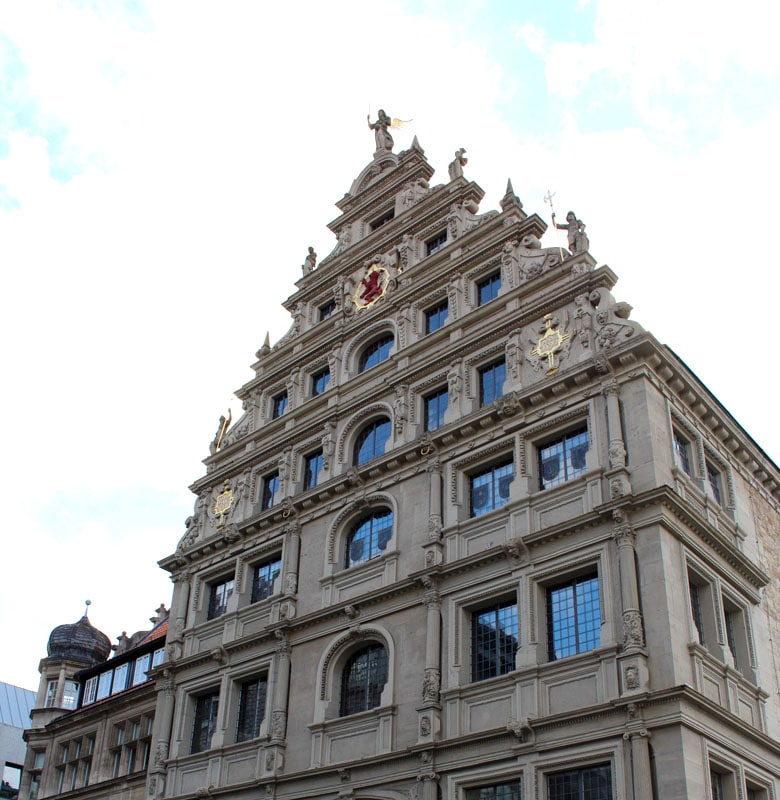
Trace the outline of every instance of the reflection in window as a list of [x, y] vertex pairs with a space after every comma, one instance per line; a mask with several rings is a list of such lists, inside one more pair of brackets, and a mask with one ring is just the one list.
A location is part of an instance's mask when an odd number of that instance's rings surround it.
[[394, 337], [390, 334], [375, 341], [366, 347], [360, 357], [358, 365], [358, 371], [363, 372], [379, 364], [388, 358], [394, 342]]
[[391, 434], [391, 424], [388, 419], [382, 418], [370, 424], [361, 432], [356, 441], [354, 453], [354, 463], [359, 466], [385, 453], [385, 446]]
[[328, 368], [325, 368], [312, 375], [312, 395], [315, 396], [324, 392], [330, 382], [330, 372]]
[[546, 489], [563, 483], [585, 472], [586, 466], [586, 456], [589, 446], [587, 427], [583, 427], [549, 442], [540, 448], [538, 452], [540, 484], [540, 489]]
[[470, 516], [475, 517], [501, 507], [509, 501], [510, 485], [514, 478], [513, 462], [511, 458], [475, 474], [470, 477]]
[[261, 501], [261, 510], [266, 510], [271, 508], [275, 502], [276, 495], [280, 487], [280, 480], [278, 470], [268, 475], [263, 478], [263, 485]]
[[486, 304], [497, 297], [501, 286], [501, 279], [500, 270], [477, 282], [478, 305]]
[[256, 565], [253, 570], [253, 575], [251, 597], [251, 602], [253, 603], [266, 598], [272, 594], [275, 581], [281, 570], [281, 558], [275, 558]]
[[190, 752], [195, 754], [211, 748], [211, 740], [216, 728], [219, 699], [219, 692], [215, 691], [209, 694], [198, 697], [196, 701]]
[[600, 645], [600, 608], [598, 575], [593, 574], [575, 579], [547, 589], [548, 639], [549, 659], [553, 660], [595, 649]]
[[426, 431], [432, 431], [444, 426], [445, 413], [448, 406], [448, 389], [445, 387], [436, 392], [429, 395], [424, 398], [424, 427]]
[[304, 489], [310, 489], [316, 487], [319, 481], [319, 476], [324, 466], [323, 450], [319, 450], [306, 457], [305, 461], [304, 480]]
[[518, 644], [518, 625], [517, 604], [513, 601], [493, 605], [472, 614], [472, 680], [477, 681], [506, 674], [515, 669], [515, 655]]
[[515, 782], [507, 783], [466, 790], [466, 800], [522, 800], [521, 782], [517, 781]]
[[231, 578], [211, 585], [210, 589], [208, 613], [206, 618], [213, 619], [225, 614], [227, 610], [228, 601], [232, 595], [235, 584], [234, 578]]
[[349, 568], [381, 555], [392, 536], [393, 514], [389, 509], [375, 512], [355, 525], [347, 540], [346, 548], [345, 567]]
[[272, 418], [275, 419], [282, 416], [288, 407], [289, 399], [286, 391], [272, 398]]
[[612, 789], [611, 768], [609, 764], [582, 768], [553, 773], [548, 776], [548, 800], [612, 800], [613, 796]]
[[237, 717], [236, 742], [241, 742], [256, 738], [259, 734], [265, 711], [267, 691], [267, 677], [260, 677], [246, 681], [241, 684]]
[[382, 644], [374, 643], [352, 655], [345, 665], [342, 675], [340, 705], [340, 716], [346, 716], [375, 708], [380, 705], [382, 691], [388, 679], [388, 660], [386, 648]]
[[675, 457], [678, 467], [683, 470], [686, 474], [691, 475], [691, 458], [690, 460], [691, 447], [690, 442], [678, 431], [674, 429], [673, 438]]
[[484, 406], [490, 404], [503, 395], [503, 390], [506, 374], [506, 368], [504, 358], [499, 361], [482, 368], [479, 371], [480, 406]]

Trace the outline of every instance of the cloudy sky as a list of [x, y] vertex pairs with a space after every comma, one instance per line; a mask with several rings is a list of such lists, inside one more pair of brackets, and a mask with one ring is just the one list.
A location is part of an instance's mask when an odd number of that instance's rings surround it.
[[[339, 213], [334, 205], [372, 156], [374, 141], [365, 119], [380, 107], [412, 123], [396, 135], [396, 150], [408, 148], [415, 133], [442, 183], [455, 148], [467, 148], [467, 175], [487, 191], [481, 211], [497, 207], [509, 177], [527, 209], [548, 216], [542, 197], [550, 187], [562, 217], [570, 207], [587, 223], [592, 255], [618, 272], [617, 298], [634, 305], [633, 318], [677, 351], [775, 461], [780, 460], [780, 431], [775, 421], [778, 270], [780, 64], [764, 1], [742, 0], [736, 15], [729, 4], [676, 0], [599, 0], [423, 2], [392, 0], [277, 3], [182, 0], [90, 1], [5, 0], [0, 8], [0, 257], [2, 276], [3, 533], [0, 626], [5, 655], [0, 680], [34, 689], [50, 628], [79, 618], [89, 597], [91, 621], [111, 637], [144, 628], [158, 603], [170, 600], [170, 583], [155, 563], [174, 549], [195, 499], [186, 487], [198, 477], [220, 414], [240, 408], [232, 392], [250, 378], [254, 354], [269, 330], [273, 342], [286, 332], [290, 317], [278, 304], [293, 292], [309, 244], [324, 258], [336, 242], [325, 225]], [[544, 244], [565, 244], [565, 236], [549, 232]]]

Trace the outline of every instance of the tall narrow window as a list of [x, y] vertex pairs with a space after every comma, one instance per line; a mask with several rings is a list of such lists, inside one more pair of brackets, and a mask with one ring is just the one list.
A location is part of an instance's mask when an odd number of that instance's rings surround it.
[[345, 567], [349, 568], [381, 555], [385, 550], [393, 532], [393, 513], [389, 510], [380, 510], [373, 513], [356, 524], [347, 539], [346, 548]]
[[472, 614], [472, 680], [477, 681], [506, 674], [515, 669], [515, 656], [518, 644], [518, 624], [517, 605], [513, 600], [490, 606]]
[[275, 558], [256, 565], [253, 569], [253, 578], [251, 596], [251, 602], [253, 603], [266, 598], [272, 594], [275, 581], [281, 570], [281, 558]]
[[483, 514], [501, 507], [509, 501], [510, 485], [514, 478], [513, 460], [511, 458], [475, 474], [470, 477], [470, 513], [472, 517]]
[[275, 419], [282, 416], [288, 407], [289, 399], [286, 391], [272, 398], [272, 418]]
[[261, 504], [261, 510], [266, 510], [271, 508], [275, 504], [276, 496], [280, 487], [279, 471], [274, 471], [263, 478]]
[[267, 677], [258, 677], [241, 684], [237, 719], [236, 742], [241, 742], [256, 738], [259, 734], [261, 724], [264, 718], [267, 692]]
[[305, 457], [304, 484], [304, 489], [311, 489], [318, 485], [320, 474], [324, 466], [324, 459], [323, 452], [321, 449]]
[[700, 591], [700, 586], [692, 581], [689, 581], [689, 589], [691, 605], [691, 613], [699, 644], [705, 647], [704, 621], [702, 609], [702, 605]]
[[598, 575], [593, 574], [572, 580], [547, 589], [548, 647], [550, 661], [575, 654], [583, 653], [598, 647], [600, 643], [600, 608]]
[[690, 443], [680, 432], [675, 429], [673, 433], [673, 440], [675, 457], [678, 467], [683, 470], [686, 474], [691, 475], [691, 447]]
[[583, 427], [561, 436], [539, 447], [538, 453], [540, 488], [545, 489], [553, 487], [570, 480], [585, 472], [586, 466], [586, 454], [589, 448], [589, 443], [587, 427]]
[[448, 389], [444, 387], [424, 398], [424, 426], [426, 431], [432, 431], [444, 426], [445, 413], [448, 406]]
[[714, 467], [714, 466], [710, 461], [706, 461], [706, 466], [707, 478], [712, 494], [713, 498], [719, 505], [723, 505], [723, 482], [722, 473]]
[[211, 748], [211, 740], [216, 728], [220, 692], [216, 691], [209, 694], [198, 697], [195, 702], [195, 710], [190, 752], [195, 754]]
[[213, 619], [225, 614], [227, 610], [227, 604], [234, 590], [235, 582], [234, 578], [230, 578], [210, 585], [209, 603], [207, 619]]
[[501, 279], [500, 270], [489, 275], [477, 282], [477, 293], [478, 305], [482, 305], [491, 301], [497, 297], [501, 286]]
[[371, 423], [362, 430], [356, 441], [354, 452], [354, 463], [359, 466], [383, 454], [391, 433], [391, 425], [389, 419], [383, 418]]
[[448, 316], [448, 302], [446, 299], [425, 311], [425, 333], [429, 334], [444, 326]]
[[480, 406], [488, 405], [503, 395], [503, 390], [506, 374], [505, 359], [501, 360], [479, 369]]
[[315, 396], [323, 393], [329, 384], [331, 378], [329, 368], [325, 368], [312, 375], [312, 395]]
[[64, 684], [63, 692], [62, 707], [68, 709], [75, 709], [77, 704], [79, 689], [79, 683], [71, 680], [66, 680]]
[[376, 708], [380, 705], [382, 691], [388, 679], [388, 660], [386, 648], [377, 642], [362, 649], [349, 658], [342, 673], [340, 707], [341, 717]]
[[147, 653], [137, 658], [134, 665], [132, 683], [133, 686], [137, 685], [146, 681], [150, 662], [150, 654]]

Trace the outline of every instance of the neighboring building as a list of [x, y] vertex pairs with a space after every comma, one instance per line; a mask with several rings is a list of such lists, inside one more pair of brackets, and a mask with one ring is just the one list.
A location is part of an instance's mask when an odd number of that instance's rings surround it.
[[0, 683], [0, 764], [2, 764], [2, 786], [0, 786], [0, 797], [16, 798], [20, 785], [21, 775], [26, 753], [26, 747], [23, 737], [24, 729], [30, 724], [30, 713], [35, 701], [35, 692], [5, 683]]
[[149, 631], [140, 631], [128, 638], [123, 632], [112, 658], [107, 658], [112, 649], [108, 638], [90, 624], [86, 616], [73, 625], [57, 626], [50, 636], [47, 657], [40, 662], [41, 682], [36, 704], [32, 712], [32, 726], [24, 733], [29, 749], [20, 795], [25, 800], [63, 795], [84, 798], [143, 798], [145, 794], [156, 698], [154, 681], [146, 675], [163, 661], [168, 612], [162, 605], [152, 619], [154, 627]]

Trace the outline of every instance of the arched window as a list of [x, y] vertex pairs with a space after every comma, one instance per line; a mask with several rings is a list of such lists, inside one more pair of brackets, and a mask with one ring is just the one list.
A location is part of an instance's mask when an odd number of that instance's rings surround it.
[[375, 642], [353, 654], [345, 664], [341, 678], [340, 716], [345, 716], [369, 710], [380, 706], [382, 691], [388, 679], [388, 664], [387, 649], [381, 644]]
[[389, 334], [375, 340], [364, 349], [360, 356], [358, 366], [358, 372], [363, 372], [387, 359], [394, 343], [394, 338], [392, 334]]
[[364, 562], [380, 555], [385, 550], [393, 532], [393, 511], [384, 509], [373, 512], [370, 516], [364, 518], [355, 524], [347, 540], [346, 546], [345, 567], [348, 568]]
[[359, 466], [385, 453], [385, 447], [391, 433], [391, 424], [389, 418], [380, 418], [366, 426], [361, 432], [356, 441], [354, 451], [354, 464]]

